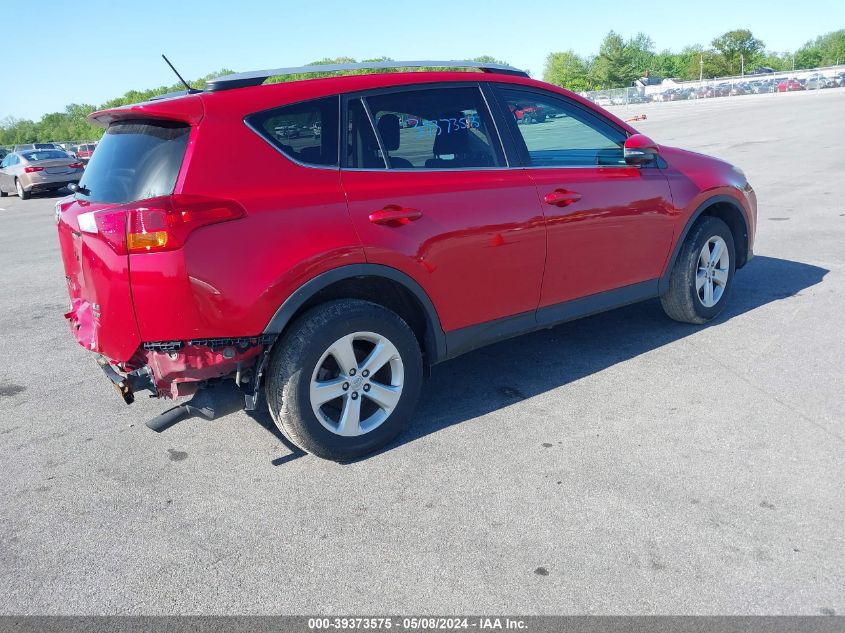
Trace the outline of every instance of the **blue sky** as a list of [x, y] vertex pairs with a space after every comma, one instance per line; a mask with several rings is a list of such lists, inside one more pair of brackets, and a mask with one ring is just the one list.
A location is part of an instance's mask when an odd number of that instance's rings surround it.
[[[694, 2], [647, 2], [632, 0], [519, 2], [512, 0], [474, 0], [379, 2], [368, 0], [325, 0], [302, 2], [259, 0], [146, 0], [140, 3], [117, 0], [45, 0], [35, 3], [13, 0], [3, 5], [3, 50], [15, 52], [5, 65], [4, 81], [0, 85], [0, 117], [37, 118], [73, 102], [99, 104], [126, 91], [169, 84], [175, 79], [159, 57], [164, 51], [186, 78], [195, 78], [225, 67], [242, 70], [303, 64], [324, 57], [349, 56], [359, 59], [384, 55], [397, 59], [460, 59], [487, 53], [540, 76], [547, 53], [571, 48], [581, 54], [595, 53], [608, 29], [630, 36], [641, 30], [652, 37], [658, 49], [678, 49], [693, 42], [705, 44], [728, 29], [748, 27], [773, 50], [793, 50], [817, 35], [845, 27], [845, 0], [806, 0], [788, 12], [769, 0], [698, 0]], [[17, 61], [25, 62], [24, 73], [15, 69]]]

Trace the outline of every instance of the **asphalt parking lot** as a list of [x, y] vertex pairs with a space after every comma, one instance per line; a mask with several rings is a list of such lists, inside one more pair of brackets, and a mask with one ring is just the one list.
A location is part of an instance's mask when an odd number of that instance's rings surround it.
[[0, 200], [0, 614], [318, 613], [693, 614], [845, 614], [845, 327], [845, 90], [616, 108], [626, 117], [645, 112], [649, 119], [634, 125], [657, 140], [724, 157], [742, 167], [758, 192], [760, 217], [755, 259], [738, 274], [727, 313], [705, 328], [668, 321], [657, 302], [636, 305], [495, 345], [437, 367], [423, 394], [414, 428], [388, 450], [346, 467], [303, 455], [284, 444], [265, 415], [235, 414], [216, 421], [189, 420], [157, 435], [143, 424], [169, 405], [148, 399], [126, 408], [87, 352], [75, 344], [62, 317], [67, 301], [50, 197]]

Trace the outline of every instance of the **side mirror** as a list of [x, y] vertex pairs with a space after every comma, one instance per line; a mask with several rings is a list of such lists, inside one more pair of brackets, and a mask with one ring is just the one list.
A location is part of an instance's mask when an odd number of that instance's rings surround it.
[[72, 182], [67, 185], [67, 189], [71, 191], [71, 192], [75, 194], [79, 191], [79, 186], [76, 182]]
[[630, 165], [640, 165], [652, 162], [656, 159], [659, 153], [659, 147], [652, 139], [642, 134], [634, 134], [626, 139], [623, 148], [623, 154], [625, 162]]

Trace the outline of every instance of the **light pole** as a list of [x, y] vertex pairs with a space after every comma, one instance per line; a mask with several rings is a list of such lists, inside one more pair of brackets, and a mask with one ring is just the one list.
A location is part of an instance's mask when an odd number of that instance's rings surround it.
[[741, 78], [744, 78], [744, 56], [745, 55], [741, 54]]
[[703, 67], [704, 65], [703, 60], [703, 56], [704, 55], [700, 56], [700, 83], [703, 83]]

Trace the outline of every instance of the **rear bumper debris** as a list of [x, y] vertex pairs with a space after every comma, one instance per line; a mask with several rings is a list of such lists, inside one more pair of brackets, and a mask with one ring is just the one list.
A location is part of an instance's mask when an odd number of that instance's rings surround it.
[[140, 368], [126, 374], [119, 373], [112, 364], [103, 355], [98, 355], [96, 359], [99, 365], [109, 380], [117, 390], [126, 404], [132, 404], [134, 401], [134, 395], [137, 391], [148, 390], [155, 394], [157, 392], [151, 369], [146, 366]]

